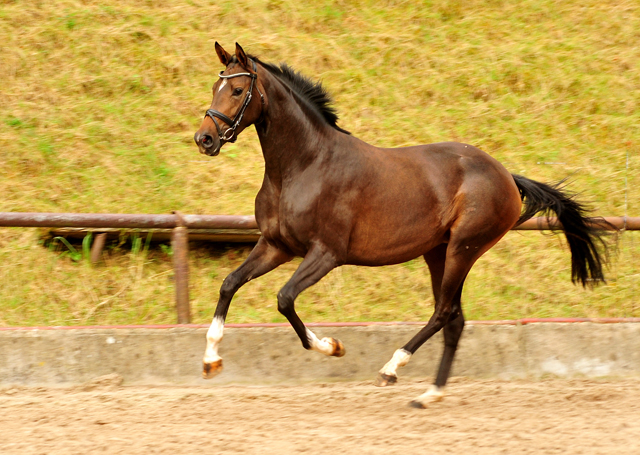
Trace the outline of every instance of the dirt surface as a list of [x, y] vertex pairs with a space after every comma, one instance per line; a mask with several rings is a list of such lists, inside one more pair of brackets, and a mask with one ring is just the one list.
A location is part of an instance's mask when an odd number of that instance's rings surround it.
[[118, 378], [103, 378], [87, 385], [63, 389], [0, 386], [0, 454], [170, 454], [219, 453], [278, 454], [301, 453], [326, 454], [464, 454], [640, 454], [640, 380], [551, 380], [539, 382], [510, 382], [457, 379], [451, 381], [446, 399], [424, 410], [407, 407], [409, 401], [426, 390], [428, 381], [403, 380], [395, 386], [379, 389], [368, 383], [347, 383], [268, 387], [154, 387], [120, 386]]

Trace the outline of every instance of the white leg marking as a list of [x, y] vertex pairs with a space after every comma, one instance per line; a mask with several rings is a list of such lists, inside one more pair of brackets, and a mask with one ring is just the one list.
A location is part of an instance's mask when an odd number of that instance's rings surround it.
[[316, 335], [312, 331], [307, 328], [306, 331], [307, 337], [311, 346], [311, 350], [317, 351], [329, 356], [333, 354], [335, 348], [330, 338], [326, 337], [322, 339], [318, 339]]
[[218, 354], [218, 346], [223, 336], [223, 332], [224, 322], [222, 318], [215, 316], [207, 333], [207, 344], [203, 361], [208, 364], [221, 359], [221, 358]]
[[227, 84], [227, 80], [225, 79], [223, 79], [219, 87], [218, 92]]
[[403, 349], [399, 349], [394, 352], [391, 360], [385, 364], [379, 372], [380, 374], [384, 374], [390, 376], [397, 376], [396, 372], [398, 368], [406, 365], [409, 361], [411, 357], [411, 353]]
[[412, 401], [419, 403], [424, 407], [428, 404], [441, 401], [444, 397], [444, 387], [439, 387], [433, 384], [428, 391]]

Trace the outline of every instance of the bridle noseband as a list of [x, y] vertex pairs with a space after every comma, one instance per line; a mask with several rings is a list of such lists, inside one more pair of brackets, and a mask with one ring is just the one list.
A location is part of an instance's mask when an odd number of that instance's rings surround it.
[[[217, 129], [219, 140], [234, 143], [237, 138], [235, 132], [242, 119], [245, 112], [252, 98], [252, 93], [257, 77], [257, 67], [254, 61], [252, 59], [251, 61], [254, 73], [247, 72], [230, 75], [223, 75], [224, 70], [220, 72], [219, 77], [223, 79], [228, 79], [243, 76], [247, 76], [251, 78], [250, 86], [242, 105], [233, 119], [230, 118], [226, 115], [214, 109], [210, 109], [206, 110], [205, 119], [208, 115], [213, 121]], [[222, 120], [230, 126], [223, 132], [220, 126], [216, 120], [216, 117]], [[264, 97], [258, 88], [262, 103], [264, 106]]]

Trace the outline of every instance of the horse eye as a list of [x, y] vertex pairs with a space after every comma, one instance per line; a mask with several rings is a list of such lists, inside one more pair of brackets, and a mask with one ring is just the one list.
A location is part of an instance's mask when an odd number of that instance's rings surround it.
[[233, 96], [237, 96], [241, 94], [242, 94], [243, 90], [242, 88], [235, 88], [233, 92]]

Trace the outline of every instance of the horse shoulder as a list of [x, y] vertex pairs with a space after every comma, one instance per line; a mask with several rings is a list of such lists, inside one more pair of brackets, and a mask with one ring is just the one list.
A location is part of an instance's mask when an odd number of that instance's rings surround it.
[[263, 183], [256, 196], [255, 203], [255, 213], [256, 221], [261, 232], [267, 239], [272, 239], [277, 237], [279, 232], [279, 202], [281, 190], [275, 185], [265, 176]]

